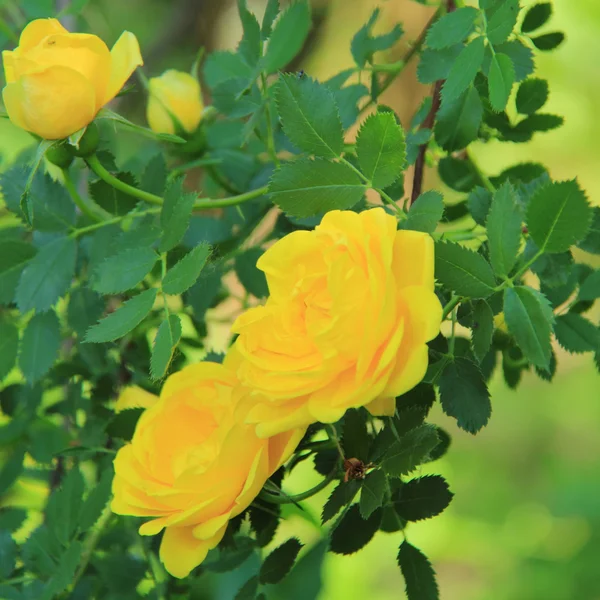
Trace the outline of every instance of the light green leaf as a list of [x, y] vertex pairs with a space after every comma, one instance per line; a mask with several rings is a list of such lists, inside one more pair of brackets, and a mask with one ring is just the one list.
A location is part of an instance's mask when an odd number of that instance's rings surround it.
[[493, 54], [488, 77], [489, 93], [490, 104], [493, 110], [497, 112], [504, 110], [509, 98], [515, 78], [515, 73], [512, 61], [508, 55], [500, 53]]
[[488, 13], [486, 33], [489, 41], [492, 45], [500, 44], [506, 41], [516, 24], [519, 12], [519, 0], [504, 0], [497, 4], [495, 9], [488, 9]]
[[549, 90], [547, 81], [542, 79], [535, 78], [531, 78], [524, 81], [519, 87], [516, 97], [516, 107], [518, 112], [522, 114], [530, 115], [534, 113], [544, 106], [548, 99]]
[[472, 83], [480, 69], [484, 58], [484, 38], [480, 36], [474, 39], [466, 45], [457, 58], [442, 88], [441, 96], [443, 105], [447, 104], [458, 98]]
[[411, 206], [408, 213], [408, 218], [404, 221], [400, 223], [400, 228], [405, 229], [433, 233], [444, 212], [444, 205], [442, 193], [431, 190], [420, 195]]
[[28, 323], [22, 337], [19, 355], [19, 366], [29, 384], [34, 383], [43, 377], [49, 370], [57, 357], [61, 341], [59, 320], [53, 310], [45, 313], [35, 315]]
[[445, 15], [433, 24], [430, 28], [427, 34], [426, 40], [428, 48], [439, 49], [446, 48], [463, 41], [473, 32], [476, 21], [480, 13], [476, 8], [470, 7], [464, 7], [456, 10]]
[[463, 44], [456, 44], [442, 50], [435, 50], [427, 48], [420, 53], [419, 62], [417, 69], [417, 77], [420, 83], [428, 84], [447, 78], [454, 63], [463, 48]]
[[140, 323], [148, 314], [152, 308], [158, 291], [155, 287], [140, 293], [123, 304], [119, 309], [100, 320], [99, 322], [88, 330], [85, 341], [89, 343], [98, 343], [112, 341], [122, 337], [128, 333]]
[[152, 379], [157, 380], [163, 378], [166, 374], [172, 359], [173, 355], [182, 333], [181, 322], [177, 315], [170, 315], [168, 319], [162, 322], [157, 332], [152, 351], [150, 365], [150, 372]]
[[384, 188], [396, 181], [401, 174], [406, 158], [404, 133], [401, 127], [397, 122], [394, 114], [389, 112], [380, 112], [371, 115], [365, 120], [358, 132], [356, 143], [356, 151], [359, 164], [363, 173], [372, 183], [374, 187]]
[[387, 480], [384, 471], [377, 469], [367, 475], [361, 487], [361, 495], [359, 505], [361, 515], [365, 520], [369, 518], [376, 509], [382, 506], [384, 497], [387, 487]]
[[142, 248], [124, 250], [104, 260], [97, 268], [94, 273], [92, 286], [94, 290], [103, 294], [118, 294], [133, 288], [140, 283], [151, 270], [158, 259], [157, 253], [149, 248]]
[[[533, 53], [531, 49], [525, 45], [522, 41], [515, 39], [496, 46], [495, 51], [509, 56], [513, 63], [515, 71], [515, 77], [517, 82], [522, 81], [533, 72], [535, 67], [533, 57]], [[484, 73], [487, 72], [484, 65]]]
[[550, 363], [551, 355], [551, 349], [550, 338], [554, 317], [551, 306], [542, 294], [531, 288], [523, 286], [505, 288], [504, 297], [504, 311], [505, 321], [508, 329], [527, 358], [535, 365], [543, 369], [547, 369]]
[[0, 382], [10, 373], [16, 363], [19, 340], [19, 331], [17, 325], [7, 320], [2, 319], [0, 322]]
[[596, 352], [600, 351], [600, 329], [581, 315], [574, 313], [567, 313], [556, 318], [554, 329], [555, 336], [561, 347], [571, 353]]
[[269, 193], [273, 201], [287, 214], [298, 217], [306, 217], [337, 209], [349, 209], [360, 201], [366, 191], [366, 187], [355, 172], [347, 165], [322, 159], [300, 159], [293, 162], [285, 163], [274, 173], [270, 184]]
[[238, 0], [238, 10], [242, 24], [243, 30], [243, 37], [238, 47], [238, 51], [244, 58], [248, 64], [253, 66], [257, 64], [261, 53], [261, 28], [255, 16], [248, 9], [246, 0]]
[[263, 18], [261, 28], [261, 34], [263, 39], [268, 39], [271, 34], [273, 24], [279, 13], [280, 9], [279, 0], [268, 0], [267, 4]]
[[596, 270], [587, 277], [585, 279], [581, 285], [577, 299], [580, 301], [590, 301], [600, 297], [600, 270]]
[[387, 50], [391, 48], [401, 37], [403, 33], [402, 27], [397, 23], [392, 30], [385, 34], [373, 36], [371, 32], [379, 16], [380, 11], [377, 7], [373, 12], [367, 23], [353, 36], [351, 43], [351, 52], [355, 62], [362, 69], [368, 62], [372, 62], [375, 52]]
[[590, 227], [584, 239], [578, 243], [578, 247], [592, 254], [600, 254], [600, 207], [594, 207], [592, 210], [592, 218]]
[[438, 114], [434, 129], [436, 141], [444, 150], [451, 152], [465, 148], [473, 141], [477, 139], [483, 116], [483, 106], [480, 96], [474, 86], [469, 86], [467, 90], [456, 99], [443, 105]]
[[188, 228], [195, 199], [194, 194], [184, 193], [183, 188], [183, 178], [178, 178], [172, 181], [165, 192], [164, 201], [160, 215], [160, 224], [163, 231], [159, 247], [160, 252], [168, 251], [180, 243]]
[[206, 263], [211, 251], [211, 247], [207, 244], [203, 243], [194, 248], [175, 265], [168, 271], [162, 283], [162, 288], [165, 293], [170, 294], [181, 294], [194, 285]]
[[478, 361], [481, 363], [489, 350], [492, 342], [492, 338], [494, 330], [493, 313], [488, 303], [484, 300], [476, 301], [472, 319], [472, 326], [471, 341], [473, 352]]
[[244, 79], [249, 82], [253, 72], [252, 68], [246, 63], [240, 54], [228, 51], [217, 51], [209, 54], [204, 62], [203, 69], [204, 79], [210, 88], [215, 88], [221, 83], [231, 79]]
[[104, 119], [114, 121], [139, 134], [146, 137], [168, 143], [183, 144], [187, 143], [187, 141], [179, 136], [166, 133], [157, 133], [148, 128], [143, 127], [135, 124], [120, 115], [105, 107], [101, 109], [96, 116], [96, 119]]

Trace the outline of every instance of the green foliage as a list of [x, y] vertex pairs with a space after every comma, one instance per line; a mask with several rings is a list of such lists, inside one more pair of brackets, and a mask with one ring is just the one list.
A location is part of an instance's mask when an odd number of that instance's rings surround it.
[[377, 531], [381, 522], [382, 514], [380, 508], [373, 512], [368, 519], [363, 519], [358, 504], [352, 504], [338, 522], [331, 533], [330, 550], [337, 554], [348, 555], [358, 551], [370, 541]]
[[181, 294], [186, 291], [195, 284], [210, 255], [211, 249], [209, 245], [205, 243], [201, 243], [192, 250], [175, 264], [172, 268], [168, 270], [162, 281], [162, 288], [165, 293], [174, 295]]
[[400, 489], [399, 499], [394, 503], [397, 511], [401, 517], [408, 521], [416, 521], [433, 517], [442, 512], [450, 503], [453, 495], [449, 490], [447, 482], [440, 475], [430, 475], [413, 479], [403, 485]]
[[265, 560], [261, 567], [259, 577], [259, 581], [264, 584], [275, 584], [282, 580], [292, 568], [297, 557], [303, 545], [295, 537], [288, 540], [271, 552], [271, 553]]
[[387, 490], [387, 480], [385, 474], [382, 470], [374, 470], [366, 476], [365, 480], [361, 488], [361, 494], [359, 506], [360, 512], [363, 519], [368, 520], [375, 510], [381, 507], [384, 501], [384, 497]]
[[408, 600], [439, 600], [439, 592], [433, 568], [430, 562], [422, 552], [405, 540], [400, 547], [397, 560], [402, 572], [405, 582]]
[[389, 49], [400, 39], [403, 33], [402, 27], [397, 23], [389, 33], [381, 35], [373, 36], [371, 32], [373, 27], [377, 20], [380, 12], [378, 7], [372, 14], [369, 20], [354, 36], [351, 43], [351, 49], [352, 55], [357, 65], [362, 68], [368, 63], [373, 63], [374, 53]]
[[426, 232], [427, 233], [433, 233], [442, 217], [444, 210], [443, 196], [438, 191], [429, 191], [420, 195], [411, 206], [408, 212], [408, 217], [405, 222], [400, 223], [400, 227], [407, 229]]
[[29, 383], [34, 383], [43, 377], [49, 370], [56, 359], [60, 346], [61, 337], [59, 320], [54, 310], [44, 313], [35, 315], [29, 322], [24, 331], [19, 350], [19, 367]]
[[426, 40], [429, 47], [435, 49], [441, 49], [449, 47], [464, 41], [474, 30], [476, 20], [478, 19], [480, 14], [478, 10], [472, 7], [464, 7], [447, 14], [440, 19], [429, 29]]
[[455, 60], [442, 89], [442, 102], [444, 106], [460, 97], [460, 96], [472, 83], [480, 69], [484, 58], [484, 38], [481, 36], [475, 38], [465, 46]]

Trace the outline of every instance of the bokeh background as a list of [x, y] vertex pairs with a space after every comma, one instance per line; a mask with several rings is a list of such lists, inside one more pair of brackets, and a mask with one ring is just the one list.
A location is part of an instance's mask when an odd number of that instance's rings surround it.
[[[527, 374], [517, 392], [507, 389], [498, 372], [492, 381], [493, 416], [488, 426], [475, 437], [460, 431], [436, 406], [431, 419], [453, 433], [453, 444], [448, 454], [428, 469], [445, 475], [456, 495], [448, 511], [430, 521], [412, 525], [406, 533], [411, 542], [421, 547], [436, 565], [443, 600], [600, 600], [600, 378], [589, 357], [569, 356], [558, 348], [559, 368], [553, 385], [540, 381], [534, 374]], [[551, 96], [546, 110], [565, 116], [565, 126], [551, 133], [537, 134], [529, 144], [482, 144], [473, 149], [481, 167], [492, 175], [517, 162], [529, 160], [545, 163], [554, 179], [578, 178], [593, 204], [600, 205], [600, 38], [600, 2], [596, 0], [553, 0], [554, 15], [546, 30], [564, 30], [567, 41], [553, 53], [537, 54], [537, 75], [550, 81]], [[97, 33], [111, 46], [124, 28], [134, 32], [139, 38], [145, 60], [144, 72], [151, 77], [167, 68], [189, 69], [200, 47], [210, 50], [235, 47], [241, 32], [234, 0], [0, 0], [0, 46], [13, 47], [5, 29], [22, 27], [24, 13], [43, 16], [72, 8], [76, 10], [62, 20], [71, 29]], [[318, 78], [325, 78], [352, 64], [349, 42], [377, 4], [382, 8], [381, 30], [389, 29], [395, 21], [403, 22], [406, 33], [398, 47], [381, 60], [398, 60], [434, 10], [410, 0], [313, 0], [315, 26], [304, 52], [290, 68], [301, 69]], [[399, 535], [379, 533], [371, 544], [351, 557], [326, 555], [321, 581], [297, 582], [294, 598], [310, 600], [320, 586], [319, 600], [358, 599], [395, 600], [403, 597], [403, 583], [395, 560]], [[395, 108], [406, 125], [428, 88], [417, 83], [413, 64], [386, 93], [382, 101]], [[309, 546], [319, 540], [318, 515], [329, 490], [310, 500], [304, 517], [292, 510], [274, 544], [286, 538], [292, 530]], [[33, 140], [0, 118], [0, 169], [4, 169]], [[236, 572], [204, 585], [197, 598], [231, 599], [252, 565], [244, 565]], [[121, 99], [120, 111], [143, 123], [144, 97], [139, 90]], [[292, 493], [315, 483], [308, 464], [287, 486]], [[139, 149], [139, 141], [125, 136], [119, 151], [124, 158]], [[9, 502], [28, 502], [30, 491], [23, 486]], [[260, 16], [267, 0], [248, 0], [249, 5]], [[433, 169], [426, 176], [426, 188], [440, 186]], [[317, 546], [311, 553], [317, 558], [323, 547]]]

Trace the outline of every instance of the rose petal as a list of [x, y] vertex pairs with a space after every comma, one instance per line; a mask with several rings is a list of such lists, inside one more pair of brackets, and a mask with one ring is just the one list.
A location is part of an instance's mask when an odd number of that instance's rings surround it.
[[46, 19], [38, 19], [31, 22], [25, 27], [21, 33], [19, 41], [19, 51], [24, 52], [35, 46], [46, 37], [55, 34], [65, 34], [69, 32], [60, 23], [57, 19], [51, 18]]
[[380, 396], [365, 406], [366, 409], [374, 416], [380, 417], [385, 416], [392, 417], [395, 413], [396, 408], [395, 397], [388, 397]]
[[28, 129], [23, 112], [23, 104], [22, 87], [16, 83], [8, 83], [4, 88], [2, 92], [3, 100], [7, 113], [12, 123], [23, 129]]
[[143, 65], [143, 61], [141, 55], [138, 41], [135, 35], [127, 31], [124, 31], [113, 47], [110, 52], [111, 58], [111, 70], [103, 105], [107, 103], [117, 95], [136, 68]]
[[11, 51], [3, 51], [2, 53], [3, 65], [6, 83], [9, 84], [15, 81], [15, 53]]
[[397, 290], [410, 286], [420, 285], [430, 290], [434, 290], [434, 244], [432, 238], [425, 233], [407, 230], [399, 230], [396, 234], [394, 245], [394, 254], [392, 268], [396, 281]]
[[129, 386], [123, 389], [115, 405], [114, 409], [116, 413], [121, 412], [122, 410], [134, 408], [148, 408], [154, 405], [159, 399], [157, 396], [137, 386]]

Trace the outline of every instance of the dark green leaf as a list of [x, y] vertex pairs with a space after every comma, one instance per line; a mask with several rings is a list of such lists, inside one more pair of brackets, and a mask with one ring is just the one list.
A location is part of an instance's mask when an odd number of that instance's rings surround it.
[[573, 313], [567, 313], [567, 314], [556, 317], [554, 332], [557, 340], [562, 348], [572, 353], [579, 353], [591, 351], [596, 352], [600, 350], [600, 329], [588, 320], [580, 315]]
[[467, 201], [469, 211], [477, 224], [484, 226], [486, 222], [492, 201], [492, 193], [481, 187], [476, 187], [470, 194]]
[[346, 458], [356, 458], [363, 461], [367, 460], [369, 450], [370, 440], [367, 429], [367, 416], [364, 410], [352, 409], [345, 413], [343, 421], [343, 434], [341, 443]]
[[69, 288], [74, 274], [76, 257], [77, 245], [75, 240], [69, 237], [60, 237], [45, 245], [41, 251], [29, 261], [21, 275], [15, 296], [15, 300], [21, 312], [25, 313], [32, 309], [38, 312], [48, 311]]
[[77, 467], [73, 467], [68, 473], [57, 490], [53, 491], [48, 501], [46, 509], [46, 523], [49, 529], [63, 545], [67, 545], [77, 531], [82, 503], [82, 499], [84, 492], [84, 481], [81, 473]]
[[19, 356], [19, 366], [28, 382], [33, 383], [42, 378], [50, 369], [57, 357], [59, 351], [61, 338], [59, 321], [54, 311], [35, 315], [26, 326], [21, 342]]
[[552, 4], [548, 2], [534, 5], [527, 12], [521, 26], [521, 31], [524, 33], [528, 33], [537, 29], [544, 25], [548, 21], [552, 14]]
[[259, 500], [255, 500], [249, 509], [250, 522], [252, 530], [255, 533], [256, 541], [259, 547], [263, 547], [269, 544], [272, 540], [278, 528], [280, 515], [280, 509], [279, 505], [269, 504], [265, 504]]
[[[111, 214], [120, 216], [125, 215], [134, 209], [138, 201], [128, 194], [115, 188], [111, 185], [102, 180], [99, 180], [89, 184], [89, 193], [95, 203]], [[129, 185], [135, 187], [136, 183], [135, 178], [131, 173], [125, 172], [115, 174], [116, 178]]]
[[552, 309], [545, 297], [534, 289], [523, 286], [507, 288], [504, 293], [504, 311], [505, 321], [509, 331], [514, 337], [517, 343], [527, 358], [535, 365], [544, 369], [548, 367], [551, 356], [550, 336], [554, 318]]
[[496, 52], [500, 52], [509, 56], [512, 60], [515, 71], [515, 77], [517, 82], [522, 81], [534, 71], [534, 67], [533, 54], [532, 50], [519, 40], [511, 40], [495, 47]]
[[374, 511], [382, 506], [384, 497], [387, 487], [387, 480], [384, 472], [377, 468], [367, 475], [363, 483], [361, 490], [361, 494], [359, 506], [361, 515], [364, 519], [368, 519]]
[[447, 78], [454, 63], [463, 48], [463, 44], [457, 44], [441, 50], [433, 50], [428, 48], [422, 51], [419, 58], [419, 63], [417, 69], [417, 75], [419, 82], [426, 84], [445, 79]]
[[356, 63], [360, 68], [364, 67], [367, 62], [372, 62], [374, 53], [380, 51], [389, 49], [399, 40], [403, 33], [401, 26], [397, 23], [392, 30], [386, 34], [374, 36], [370, 33], [379, 15], [380, 11], [377, 7], [372, 14], [368, 22], [356, 33], [351, 42], [351, 53]]
[[338, 106], [342, 125], [344, 129], [351, 127], [356, 121], [359, 115], [359, 111], [358, 104], [361, 99], [369, 94], [367, 87], [362, 84], [352, 84], [333, 92], [335, 100]]
[[164, 201], [160, 215], [160, 222], [163, 232], [159, 246], [160, 253], [171, 249], [181, 242], [185, 234], [190, 222], [191, 213], [195, 198], [194, 194], [184, 193], [183, 188], [183, 179], [179, 178], [170, 183], [165, 192]]
[[359, 482], [356, 480], [350, 480], [347, 482], [341, 481], [333, 490], [323, 508], [321, 520], [322, 520], [323, 525], [332, 518], [345, 506], [352, 502], [359, 488]]
[[269, 193], [273, 201], [286, 213], [298, 217], [306, 217], [337, 209], [349, 209], [360, 201], [364, 194], [366, 188], [357, 175], [350, 167], [342, 163], [333, 162], [323, 159], [300, 159], [293, 162], [285, 163], [275, 172], [270, 184]]
[[268, 73], [273, 73], [283, 68], [301, 51], [309, 32], [311, 25], [310, 7], [305, 0], [301, 0], [294, 3], [281, 14], [271, 34], [266, 53], [262, 62], [263, 69]]
[[323, 562], [326, 555], [327, 547], [327, 539], [322, 539], [306, 552], [297, 562], [291, 572], [277, 588], [277, 592], [280, 597], [286, 600], [316, 600], [322, 596], [323, 578]]
[[488, 304], [484, 299], [476, 302], [473, 315], [471, 341], [473, 352], [478, 361], [482, 362], [490, 348], [494, 331], [493, 312]]
[[259, 248], [252, 248], [237, 256], [235, 260], [235, 271], [240, 281], [246, 290], [257, 298], [263, 298], [268, 296], [269, 292], [266, 278], [264, 272], [257, 267], [257, 261], [264, 252]]
[[484, 38], [480, 36], [472, 40], [461, 52], [454, 63], [446, 80], [442, 88], [441, 96], [443, 106], [458, 98], [472, 83], [482, 64], [484, 56]]
[[99, 322], [88, 330], [85, 340], [86, 342], [95, 343], [112, 341], [122, 337], [128, 333], [142, 321], [148, 314], [151, 310], [157, 295], [157, 289], [153, 288], [140, 293], [133, 297], [122, 305], [119, 309], [100, 320]]
[[195, 284], [207, 261], [211, 251], [211, 247], [205, 243], [201, 243], [193, 249], [168, 271], [162, 282], [162, 288], [165, 293], [170, 294], [181, 294]]
[[106, 430], [109, 436], [123, 439], [129, 442], [132, 438], [138, 421], [145, 409], [141, 408], [130, 408], [122, 411], [115, 415], [107, 425]]
[[0, 467], [0, 494], [4, 495], [23, 472], [23, 463], [25, 454], [25, 450], [21, 447], [16, 447]]
[[476, 185], [479, 179], [476, 172], [469, 161], [449, 155], [444, 157], [439, 161], [438, 168], [440, 177], [445, 184], [452, 189], [461, 192], [470, 192]]
[[51, 600], [55, 598], [62, 592], [69, 587], [73, 580], [77, 568], [80, 562], [83, 550], [83, 546], [81, 542], [74, 540], [69, 545], [67, 549], [62, 555], [57, 567], [44, 590], [44, 594], [38, 596], [39, 600]]
[[437, 445], [439, 441], [436, 432], [435, 427], [425, 424], [414, 429], [401, 436], [400, 440], [395, 441], [384, 456], [383, 467], [386, 473], [393, 477], [398, 477], [407, 474], [424, 462], [430, 453]]
[[513, 133], [518, 136], [522, 136], [522, 140], [518, 138], [514, 141], [528, 141], [535, 132], [543, 132], [558, 128], [563, 124], [564, 120], [562, 117], [556, 115], [541, 113], [535, 113], [520, 121], [513, 129]]
[[594, 207], [592, 210], [592, 221], [586, 237], [582, 241], [578, 243], [578, 247], [588, 252], [595, 254], [600, 254], [600, 207]]
[[518, 112], [522, 114], [530, 115], [534, 113], [544, 106], [548, 99], [548, 81], [536, 78], [531, 78], [524, 81], [519, 87], [516, 97], [516, 107]]
[[85, 532], [91, 529], [100, 517], [111, 497], [111, 488], [113, 477], [113, 473], [112, 469], [104, 469], [97, 484], [92, 489], [83, 503], [79, 519], [79, 526], [80, 530]]
[[554, 49], [560, 45], [564, 41], [565, 37], [562, 32], [553, 32], [551, 33], [547, 33], [531, 39], [532, 43], [535, 45], [538, 50], [545, 51], [549, 51]]
[[300, 78], [290, 74], [281, 76], [275, 88], [275, 97], [279, 114], [282, 120], [284, 131], [290, 140], [303, 151], [322, 157], [332, 158], [341, 155], [344, 143], [342, 126], [338, 110], [332, 93], [329, 88], [307, 76]]
[[361, 516], [358, 504], [353, 504], [331, 533], [330, 550], [337, 554], [347, 555], [358, 551], [370, 541], [377, 531], [381, 522], [382, 514], [381, 509], [377, 509], [366, 521]]
[[374, 187], [385, 188], [397, 180], [400, 175], [406, 159], [404, 133], [393, 114], [388, 112], [380, 112], [371, 115], [364, 121], [358, 133], [356, 143], [356, 151], [359, 164], [363, 173], [372, 183]]
[[437, 49], [447, 48], [463, 41], [473, 32], [475, 22], [479, 15], [479, 11], [472, 7], [464, 7], [447, 14], [434, 23], [428, 31], [426, 39], [427, 44], [430, 48]]
[[238, 47], [238, 51], [244, 58], [249, 65], [256, 65], [259, 60], [261, 52], [261, 28], [255, 16], [248, 9], [246, 0], [238, 0], [238, 10], [243, 28], [243, 37]]
[[450, 491], [447, 483], [440, 475], [428, 475], [426, 476], [414, 479], [404, 484], [400, 489], [400, 497], [395, 503], [396, 510], [401, 517], [408, 521], [417, 521], [433, 517], [444, 511], [451, 502], [453, 495]]
[[587, 234], [592, 216], [592, 212], [584, 193], [579, 187], [576, 180], [560, 182], [553, 182], [544, 186], [537, 191], [529, 202], [527, 214], [527, 226], [531, 237], [542, 252], [554, 253], [565, 252], [574, 244], [582, 240]]
[[408, 218], [399, 224], [401, 228], [429, 233], [433, 233], [444, 212], [444, 206], [442, 194], [436, 191], [429, 191], [420, 195], [411, 206], [408, 213]]
[[600, 297], [600, 270], [596, 270], [585, 278], [580, 288], [578, 296], [578, 301], [594, 300]]
[[436, 140], [441, 147], [449, 152], [459, 150], [464, 148], [477, 138], [483, 115], [483, 106], [478, 92], [473, 86], [469, 86], [467, 90], [456, 99], [450, 102], [446, 102], [439, 111], [434, 130]]
[[452, 361], [446, 364], [439, 381], [441, 405], [445, 413], [457, 419], [458, 426], [468, 432], [474, 434], [487, 424], [491, 414], [491, 406], [489, 393], [482, 374], [478, 366], [469, 359], [462, 357], [457, 357]]
[[439, 600], [439, 592], [433, 568], [427, 558], [420, 550], [413, 546], [409, 542], [405, 541], [401, 544], [397, 560], [405, 580], [406, 592], [408, 600]]
[[258, 586], [259, 582], [257, 576], [253, 576], [243, 585], [235, 596], [234, 600], [255, 600], [258, 590]]
[[123, 250], [104, 260], [95, 270], [92, 287], [98, 292], [105, 294], [118, 294], [133, 288], [138, 285], [151, 270], [158, 259], [157, 253], [151, 249], [142, 247], [142, 248]]
[[0, 531], [11, 532], [17, 531], [21, 526], [27, 517], [27, 512], [25, 508], [3, 507], [0, 511]]
[[496, 285], [493, 273], [489, 265], [482, 256], [460, 245], [449, 242], [437, 242], [435, 249], [435, 271], [436, 279], [459, 295], [474, 298], [484, 298], [492, 294]]
[[264, 561], [260, 570], [259, 579], [262, 584], [274, 584], [279, 582], [289, 573], [293, 566], [298, 554], [303, 546], [297, 538], [291, 538], [273, 550]]
[[19, 341], [19, 330], [15, 324], [6, 320], [0, 320], [0, 382], [10, 373], [16, 363]]
[[488, 75], [489, 93], [490, 104], [493, 110], [497, 112], [504, 110], [511, 92], [513, 83], [515, 82], [515, 73], [513, 64], [511, 59], [508, 55], [500, 53], [495, 53], [492, 58]]
[[16, 543], [8, 531], [0, 531], [0, 580], [5, 580], [9, 579], [16, 566], [16, 561], [17, 547]]
[[70, 328], [75, 331], [80, 338], [83, 337], [88, 328], [98, 321], [104, 310], [104, 301], [98, 294], [87, 288], [79, 287], [71, 293], [67, 313], [67, 322]]
[[[258, 88], [255, 84], [249, 84], [247, 78], [240, 78], [236, 79], [229, 79], [219, 84], [214, 88], [212, 96], [214, 107], [220, 112], [233, 119], [247, 116], [257, 112], [261, 105], [262, 100]], [[215, 157], [219, 156], [215, 151]]]
[[150, 372], [152, 379], [156, 380], [164, 377], [167, 372], [177, 345], [181, 337], [182, 330], [180, 318], [176, 315], [171, 315], [161, 323], [157, 332], [152, 350], [150, 365]]
[[162, 196], [165, 190], [168, 175], [165, 157], [161, 152], [152, 157], [145, 167], [143, 175], [140, 184], [141, 189], [156, 195]]
[[503, 0], [492, 14], [488, 16], [486, 34], [490, 43], [494, 45], [505, 42], [516, 24], [519, 12], [519, 0]]

